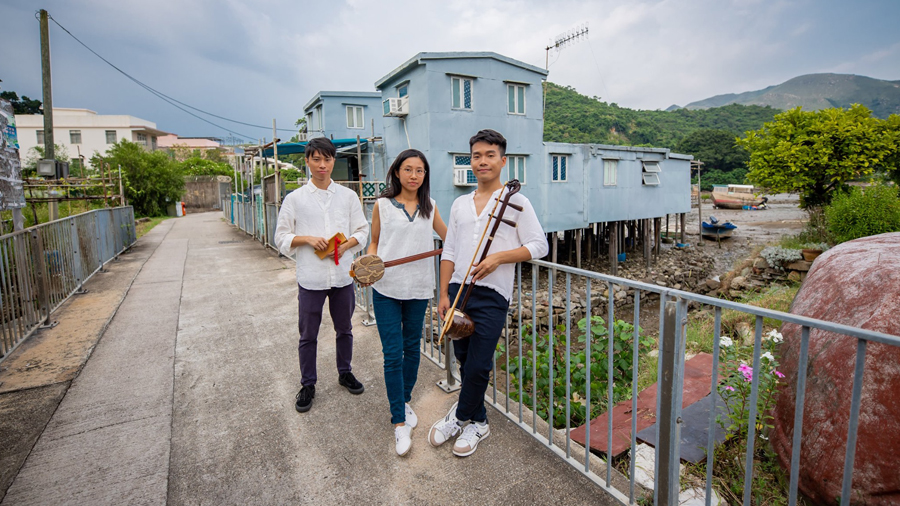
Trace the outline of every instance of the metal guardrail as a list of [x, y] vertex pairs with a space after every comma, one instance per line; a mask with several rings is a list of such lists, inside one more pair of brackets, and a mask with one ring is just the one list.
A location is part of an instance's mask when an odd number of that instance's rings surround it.
[[50, 314], [72, 295], [82, 290], [82, 284], [107, 263], [136, 242], [133, 207], [125, 207], [95, 210], [36, 226], [0, 237], [0, 361], [4, 358], [39, 327], [49, 324]]
[[[849, 504], [867, 343], [871, 341], [900, 347], [900, 337], [781, 312], [583, 270], [539, 260], [529, 262], [531, 282], [522, 279], [522, 263], [517, 266], [516, 287], [507, 325], [498, 347], [505, 356], [505, 363], [495, 363], [492, 384], [485, 398], [491, 405], [623, 504], [636, 504], [635, 461], [632, 457], [623, 481], [608, 463], [612, 458], [610, 451], [613, 434], [614, 383], [611, 379], [615, 358], [614, 339], [608, 339], [606, 371], [606, 392], [591, 392], [592, 354], [586, 352], [581, 374], [586, 375], [585, 389], [577, 393], [572, 390], [572, 356], [577, 351], [591, 346], [591, 332], [586, 332], [584, 347], [571, 341], [573, 326], [573, 294], [585, 302], [584, 315], [592, 315], [592, 290], [606, 290], [606, 335], [613, 335], [616, 318], [616, 285], [633, 291], [631, 323], [633, 327], [631, 376], [626, 385], [631, 391], [631, 428], [630, 455], [635, 456], [638, 386], [640, 372], [638, 338], [642, 308], [653, 307], [659, 314], [657, 415], [658, 433], [654, 474], [653, 504], [677, 505], [680, 488], [679, 473], [686, 335], [689, 302], [711, 308], [714, 316], [711, 394], [718, 392], [719, 355], [722, 338], [722, 310], [732, 310], [752, 316], [755, 322], [752, 368], [759, 372], [762, 350], [764, 318], [801, 326], [801, 343], [798, 371], [807, 370], [810, 329], [819, 329], [858, 340], [841, 498], [841, 505]], [[571, 437], [571, 416], [574, 393], [589, 407], [599, 395], [604, 397], [608, 419], [605, 460], [600, 462]], [[522, 363], [527, 353], [547, 352], [550, 385], [547, 418], [538, 417], [537, 361], [533, 360], [531, 370], [516, 369], [515, 387], [510, 388], [510, 361]], [[549, 302], [559, 296], [566, 306], [555, 322], [552, 301], [547, 317], [551, 328], [555, 323], [564, 327], [562, 335], [539, 337], [541, 327], [534, 287], [543, 279], [547, 281]], [[421, 349], [425, 356], [448, 371], [448, 381], [458, 380], [449, 343], [442, 348], [433, 344], [438, 330], [430, 318], [426, 318]], [[795, 412], [789, 487], [789, 505], [797, 504], [803, 410], [798, 408]], [[751, 492], [757, 425], [748, 421], [744, 472], [743, 505], [752, 504]], [[564, 389], [565, 429], [553, 429], [555, 389]], [[760, 374], [752, 375], [748, 420], [757, 420]], [[706, 505], [711, 504], [714, 461], [714, 452], [707, 452]], [[806, 374], [798, 374], [796, 406], [805, 405]], [[713, 448], [717, 409], [710, 409], [708, 448]], [[555, 378], [553, 362], [558, 358], [565, 361], [565, 374]], [[529, 291], [530, 295], [531, 322], [521, 316], [528, 307], [522, 300]], [[573, 292], [573, 278], [584, 282], [584, 290]], [[506, 371], [506, 382], [497, 383], [498, 371]], [[562, 280], [550, 283], [549, 276], [553, 269]], [[590, 447], [590, 429], [585, 431], [585, 446]], [[521, 341], [510, 331], [510, 327], [520, 329]], [[530, 382], [531, 392], [523, 389]], [[515, 399], [532, 399], [520, 403]], [[659, 299], [647, 305], [650, 298]]]
[[[536, 360], [529, 371], [517, 368], [517, 389], [510, 389], [511, 382], [507, 373], [505, 385], [493, 381], [487, 402], [623, 504], [636, 504], [635, 463], [632, 457], [624, 484], [607, 464], [613, 457], [608, 449], [604, 463], [584, 448], [590, 447], [590, 430], [586, 430], [584, 447], [571, 439], [572, 373], [570, 359], [580, 344], [572, 344], [572, 280], [584, 281], [584, 290], [575, 295], [585, 302], [584, 314], [592, 315], [592, 288], [606, 289], [607, 335], [614, 333], [617, 286], [632, 291], [631, 456], [635, 456], [639, 363], [638, 337], [642, 308], [648, 307], [647, 300], [659, 299], [652, 304], [659, 313], [658, 358], [656, 365], [658, 442], [655, 449], [653, 504], [678, 505], [680, 436], [689, 302], [711, 308], [714, 315], [711, 393], [718, 392], [719, 354], [722, 340], [722, 310], [732, 310], [752, 316], [755, 322], [752, 368], [758, 372], [762, 355], [763, 319], [769, 319], [802, 327], [798, 371], [806, 371], [811, 328], [835, 333], [858, 342], [846, 447], [841, 505], [849, 505], [867, 344], [869, 341], [900, 347], [900, 337], [691, 293], [538, 260], [528, 262], [532, 279], [523, 284], [521, 263], [517, 266], [516, 290], [509, 315], [516, 315], [515, 321], [510, 316], [501, 344], [506, 362], [499, 367], [495, 359], [493, 378], [498, 378], [497, 370], [510, 371], [510, 357], [522, 364], [526, 346], [531, 353], [549, 352], [550, 385], [565, 389], [564, 409], [566, 413], [565, 429], [554, 429], [554, 388], [549, 389], [550, 402], [546, 419], [538, 416]], [[437, 306], [437, 293], [429, 304], [420, 350], [422, 354], [448, 372], [438, 386], [449, 392], [458, 389], [459, 377], [449, 342], [442, 346], [434, 344], [439, 330], [432, 317]], [[536, 291], [542, 276], [547, 280], [551, 327], [557, 322], [564, 330], [556, 344], [554, 332], [540, 341]], [[803, 409], [795, 410], [788, 504], [797, 505], [801, 435], [803, 431]], [[750, 505], [757, 425], [748, 421], [744, 473], [743, 504]], [[234, 199], [223, 203], [223, 216], [246, 232], [251, 228], [242, 216], [250, 214], [249, 204]], [[616, 403], [611, 373], [615, 356], [613, 339], [608, 339], [605, 400], [608, 412]], [[356, 287], [357, 305], [366, 312], [365, 322], [374, 324], [374, 314], [369, 290]], [[590, 390], [593, 362], [589, 352], [583, 368], [587, 377], [584, 392], [575, 392], [590, 407], [597, 393]], [[748, 420], [757, 420], [760, 374], [752, 375]], [[531, 291], [530, 335], [523, 333], [523, 292]], [[706, 504], [711, 504], [714, 452], [707, 452]], [[805, 405], [806, 375], [798, 374], [796, 405]], [[563, 377], [553, 377], [553, 357], [562, 356], [567, 363]], [[716, 409], [710, 409], [708, 448], [713, 448]], [[566, 305], [559, 322], [555, 321], [553, 300], [557, 295]], [[606, 446], [609, 449], [613, 440], [613, 416], [608, 417]], [[524, 392], [524, 373], [531, 373], [532, 392]], [[563, 277], [564, 282], [549, 282], [550, 272]], [[518, 330], [521, 340], [511, 335], [510, 326]], [[439, 283], [439, 258], [434, 258]], [[268, 234], [274, 233], [274, 217]], [[531, 404], [514, 399], [531, 399]], [[585, 333], [590, 348], [590, 332]]]

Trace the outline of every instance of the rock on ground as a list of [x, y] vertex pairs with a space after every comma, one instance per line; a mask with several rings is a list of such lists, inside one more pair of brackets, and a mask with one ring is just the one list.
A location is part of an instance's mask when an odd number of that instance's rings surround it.
[[[859, 239], [836, 246], [816, 259], [806, 281], [794, 300], [791, 313], [900, 336], [900, 232]], [[800, 460], [800, 490], [818, 504], [838, 504], [841, 488], [858, 339], [812, 328], [810, 332], [806, 392]], [[900, 504], [900, 474], [897, 463], [900, 452], [900, 347], [870, 342], [867, 346], [853, 479], [853, 503], [872, 505]], [[798, 325], [784, 324], [782, 331], [785, 340], [781, 350], [781, 371], [786, 375], [785, 384], [778, 394], [771, 441], [783, 467], [789, 469], [792, 442], [801, 330]]]

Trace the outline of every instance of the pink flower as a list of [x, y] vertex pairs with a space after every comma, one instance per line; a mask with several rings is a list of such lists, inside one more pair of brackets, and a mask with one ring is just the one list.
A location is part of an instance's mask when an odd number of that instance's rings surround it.
[[725, 390], [734, 391], [735, 391], [734, 387], [730, 386], [724, 386]]
[[774, 373], [777, 377], [782, 378], [786, 377], [785, 376], [784, 374], [776, 370]]
[[738, 370], [744, 377], [747, 382], [752, 381], [753, 373], [753, 368], [746, 364], [742, 362], [738, 369]]

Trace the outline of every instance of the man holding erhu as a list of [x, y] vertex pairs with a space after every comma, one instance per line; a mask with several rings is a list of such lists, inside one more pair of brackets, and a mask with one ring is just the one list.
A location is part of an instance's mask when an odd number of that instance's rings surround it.
[[[529, 200], [517, 192], [518, 184], [511, 190], [500, 181], [507, 161], [506, 153], [507, 141], [500, 133], [489, 129], [480, 131], [470, 139], [471, 168], [478, 182], [475, 192], [457, 198], [452, 205], [441, 264], [441, 277], [439, 312], [443, 319], [463, 294], [465, 314], [474, 326], [474, 332], [468, 337], [454, 341], [454, 352], [459, 365], [462, 383], [458, 401], [443, 418], [434, 423], [429, 432], [429, 441], [435, 448], [457, 435], [453, 448], [454, 455], [465, 457], [475, 452], [478, 444], [490, 434], [484, 399], [492, 367], [493, 356], [506, 320], [513, 288], [516, 263], [545, 256], [549, 249], [545, 235]], [[491, 237], [484, 239], [495, 211], [498, 215], [506, 210], [504, 223], [495, 219]], [[502, 199], [509, 208], [498, 211], [497, 205]]]

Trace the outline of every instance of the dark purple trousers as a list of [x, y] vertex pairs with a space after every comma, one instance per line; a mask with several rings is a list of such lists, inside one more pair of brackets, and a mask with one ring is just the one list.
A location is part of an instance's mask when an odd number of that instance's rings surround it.
[[336, 335], [336, 362], [338, 373], [351, 372], [352, 347], [353, 343], [351, 318], [355, 309], [355, 296], [352, 283], [344, 287], [321, 290], [307, 290], [298, 285], [298, 311], [299, 315], [298, 324], [300, 336], [298, 350], [302, 386], [314, 386], [317, 381], [316, 361], [317, 357], [317, 341], [325, 299], [329, 300], [329, 309]]

